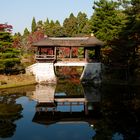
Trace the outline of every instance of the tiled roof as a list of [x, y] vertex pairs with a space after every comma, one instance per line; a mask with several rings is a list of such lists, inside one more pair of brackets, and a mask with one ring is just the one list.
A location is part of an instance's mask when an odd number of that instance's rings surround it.
[[104, 43], [95, 37], [93, 36], [89, 37], [63, 37], [57, 38], [51, 37], [47, 37], [35, 43], [33, 43], [33, 46], [49, 46], [56, 47], [54, 46], [63, 47], [87, 47], [102, 46], [104, 45]]

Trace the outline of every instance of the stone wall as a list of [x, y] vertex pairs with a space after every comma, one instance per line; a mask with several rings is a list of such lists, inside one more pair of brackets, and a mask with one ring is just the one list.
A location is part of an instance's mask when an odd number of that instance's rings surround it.
[[54, 72], [54, 64], [52, 63], [38, 63], [34, 64], [30, 66], [26, 69], [26, 73], [33, 73], [31, 74], [35, 75], [36, 81], [39, 83], [56, 83], [57, 81], [57, 79]]
[[80, 78], [82, 82], [88, 82], [101, 83], [102, 77], [101, 78], [102, 70], [102, 63], [87, 63], [84, 68], [83, 72]]
[[[57, 83], [57, 79], [54, 71], [54, 64], [55, 66], [59, 66], [62, 64], [56, 63], [57, 64], [49, 63], [38, 63], [34, 64], [30, 66], [26, 69], [26, 73], [33, 73], [31, 74], [35, 75], [36, 81], [39, 83]], [[102, 76], [102, 63], [95, 62], [97, 63], [82, 63], [82, 64], [83, 67], [84, 65], [84, 69], [82, 74], [80, 78], [81, 81], [84, 82], [88, 82], [101, 83], [102, 78], [101, 74]], [[74, 66], [74, 65], [77, 66], [81, 65], [80, 63], [71, 63], [73, 64], [69, 63], [62, 63], [63, 65], [61, 66]]]

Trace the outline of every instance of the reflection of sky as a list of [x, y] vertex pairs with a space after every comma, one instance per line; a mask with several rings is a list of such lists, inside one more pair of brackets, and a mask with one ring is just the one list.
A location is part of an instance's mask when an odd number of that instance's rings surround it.
[[58, 104], [57, 109], [57, 111], [66, 112], [70, 112], [70, 110], [73, 112], [80, 112], [84, 110], [84, 105], [72, 105], [71, 107], [67, 105], [59, 106]]
[[47, 138], [49, 139], [60, 140], [92, 140], [92, 138], [95, 134], [95, 131], [87, 124], [89, 123], [83, 122], [79, 123], [73, 122], [75, 123], [63, 123], [65, 124], [61, 123], [63, 124], [59, 123], [54, 124], [56, 125], [52, 125], [46, 129], [49, 129], [47, 130], [51, 132], [51, 136], [50, 134]]

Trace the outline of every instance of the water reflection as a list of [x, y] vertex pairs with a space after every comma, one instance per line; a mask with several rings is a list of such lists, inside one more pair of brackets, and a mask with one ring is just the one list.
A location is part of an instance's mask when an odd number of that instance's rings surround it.
[[13, 94], [0, 93], [0, 136], [1, 138], [5, 138], [13, 136], [15, 131], [16, 131], [16, 127], [15, 120], [17, 120], [21, 118], [22, 117], [21, 112], [23, 108], [22, 107], [20, 104], [16, 104], [16, 99], [20, 96], [17, 94], [13, 95]]
[[[69, 123], [87, 122], [90, 126], [94, 126], [94, 130], [95, 134], [92, 139], [102, 140], [103, 139], [115, 139], [113, 140], [122, 139], [138, 139], [140, 130], [140, 120], [139, 122], [140, 114], [140, 101], [139, 95], [137, 90], [126, 86], [108, 86], [96, 87], [92, 85], [76, 85], [77, 88], [74, 88], [74, 85], [70, 85], [70, 84], [64, 86], [60, 84], [53, 88], [51, 96], [51, 100], [48, 100], [49, 96], [44, 96], [44, 102], [38, 99], [38, 102], [36, 106], [36, 112], [33, 118], [33, 122], [44, 124], [48, 126], [60, 122], [64, 124]], [[43, 90], [39, 89], [40, 94], [37, 94], [41, 96], [43, 94], [48, 94]], [[37, 93], [33, 92], [36, 94], [39, 92], [36, 89]], [[51, 91], [47, 90], [47, 86], [45, 91]], [[102, 91], [102, 96], [100, 95]], [[42, 88], [43, 89], [46, 87]]]
[[97, 130], [96, 133], [95, 139], [113, 139], [117, 140], [117, 138], [120, 139], [128, 140], [135, 139], [135, 140], [140, 139], [140, 133], [139, 135], [140, 129], [140, 103], [140, 99], [139, 88], [135, 87], [127, 86], [111, 86], [103, 85], [102, 88], [102, 97], [101, 106], [102, 116], [100, 120], [99, 119], [95, 126]]
[[69, 140], [96, 140], [125, 140], [130, 139], [135, 140], [140, 139], [140, 91], [140, 87], [118, 86], [111, 86], [103, 85], [100, 87], [96, 87], [92, 85], [81, 85], [80, 83], [66, 82], [62, 82], [55, 86], [47, 85], [38, 85], [30, 88], [26, 87], [23, 89], [14, 89], [0, 91], [0, 139], [13, 140], [38, 139], [43, 140], [47, 139], [50, 140], [54, 139]]
[[[51, 124], [58, 122], [80, 122], [85, 121], [91, 124], [91, 126], [94, 122], [94, 119], [91, 118], [96, 115], [92, 112], [96, 110], [95, 109], [96, 104], [99, 103], [100, 99], [100, 95], [98, 90], [96, 88], [96, 93], [94, 88], [90, 87], [88, 88], [79, 84], [74, 85], [74, 83], [71, 83], [67, 84], [58, 84], [57, 86], [43, 85], [37, 85], [36, 87], [36, 91], [33, 92], [32, 99], [34, 99], [37, 101], [35, 114], [33, 118], [33, 122], [35, 122], [48, 125]], [[89, 92], [89, 88], [90, 88], [90, 91]], [[90, 94], [91, 92], [92, 96]]]

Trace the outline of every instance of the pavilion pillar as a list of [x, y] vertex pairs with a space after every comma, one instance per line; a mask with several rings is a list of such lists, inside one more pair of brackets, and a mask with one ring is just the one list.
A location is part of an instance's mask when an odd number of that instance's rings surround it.
[[57, 61], [57, 47], [54, 47], [54, 52], [55, 58]]
[[54, 47], [50, 48], [53, 50], [53, 54], [51, 55], [54, 55], [55, 51]]
[[39, 55], [41, 55], [41, 47], [39, 47]]
[[88, 52], [87, 48], [85, 49], [84, 47], [84, 50], [85, 60], [88, 61]]
[[72, 47], [70, 47], [70, 58], [72, 58]]
[[84, 55], [83, 53], [85, 59], [85, 47], [84, 49]]
[[97, 47], [95, 49], [95, 57], [98, 62], [100, 58], [100, 49], [101, 48]]
[[37, 47], [37, 51], [36, 53], [38, 56], [39, 52], [39, 47]]

